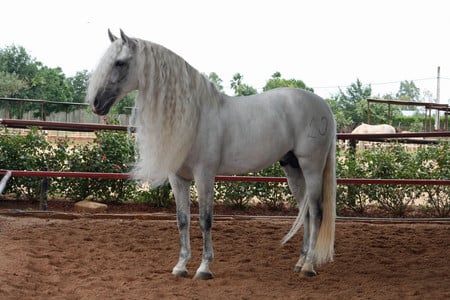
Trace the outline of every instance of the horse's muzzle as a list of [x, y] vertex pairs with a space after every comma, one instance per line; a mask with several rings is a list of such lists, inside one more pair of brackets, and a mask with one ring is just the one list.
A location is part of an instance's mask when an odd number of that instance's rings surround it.
[[104, 97], [100, 97], [104, 95], [97, 95], [94, 100], [92, 108], [94, 113], [95, 113], [102, 116], [107, 114], [115, 100], [115, 98], [107, 98], [106, 100], [102, 99]]

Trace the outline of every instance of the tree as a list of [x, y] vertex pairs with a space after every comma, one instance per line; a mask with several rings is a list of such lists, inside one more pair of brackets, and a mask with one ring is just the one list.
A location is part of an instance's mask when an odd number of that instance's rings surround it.
[[[66, 78], [60, 67], [52, 68], [45, 66], [34, 58], [29, 55], [23, 47], [13, 45], [0, 50], [0, 71], [4, 80], [9, 82], [9, 91], [14, 91], [14, 94], [9, 93], [11, 97], [26, 99], [35, 99], [68, 102], [73, 102], [73, 88], [70, 83]], [[63, 111], [67, 111], [67, 105], [50, 104], [45, 106], [46, 114], [53, 112]], [[27, 103], [20, 108], [22, 112], [31, 111], [40, 112], [40, 104], [32, 103]], [[16, 85], [12, 85], [14, 81]]]
[[[338, 94], [330, 98], [332, 98], [329, 102], [336, 119], [339, 131], [347, 132], [356, 125], [368, 121], [368, 105], [366, 100], [371, 97], [372, 90], [370, 85], [364, 86], [358, 78], [355, 83], [353, 83], [344, 91], [340, 90]], [[370, 103], [370, 124], [378, 124], [389, 123], [388, 118], [388, 104]], [[399, 114], [400, 114], [400, 108], [396, 106], [391, 107], [391, 120]], [[391, 99], [393, 95], [387, 94], [382, 97], [385, 99]]]
[[367, 122], [367, 105], [364, 101], [371, 96], [372, 89], [370, 85], [364, 86], [358, 78], [356, 82], [357, 83], [353, 83], [347, 88], [345, 92], [340, 89], [338, 94], [330, 98], [337, 103], [331, 106], [335, 115], [339, 114], [340, 117], [337, 121], [339, 130], [343, 130], [343, 128], [350, 127], [363, 122]]
[[9, 73], [4, 71], [0, 71], [0, 97], [15, 97], [16, 94], [22, 90], [27, 89], [28, 87], [27, 83], [19, 78], [16, 73]]
[[72, 97], [72, 102], [82, 103], [85, 101], [87, 88], [89, 79], [89, 74], [87, 70], [82, 70], [84, 71], [78, 71], [73, 77], [69, 77], [67, 80], [69, 85], [71, 89]]
[[224, 91], [223, 88], [222, 82], [223, 82], [221, 78], [214, 72], [212, 72], [207, 76], [210, 81], [213, 82], [218, 90], [218, 91], [222, 92]]
[[33, 77], [37, 71], [38, 67], [42, 64], [38, 62], [28, 54], [24, 48], [20, 46], [12, 45], [0, 50], [0, 71], [17, 75], [19, 79], [25, 80]]
[[257, 94], [257, 90], [251, 86], [246, 84], [242, 83], [243, 75], [239, 74], [241, 73], [236, 73], [230, 83], [231, 87], [234, 91], [236, 96], [246, 96], [250, 95]]
[[[420, 99], [420, 89], [416, 87], [416, 86], [413, 81], [409, 81], [405, 80], [400, 83], [400, 85], [399, 90], [396, 95], [397, 99], [405, 101], [419, 101]], [[402, 109], [417, 111], [417, 107], [413, 106], [406, 106]]]
[[415, 85], [413, 81], [411, 81], [405, 80], [400, 83], [400, 87], [398, 92], [396, 95], [397, 98], [401, 100], [410, 101], [419, 101], [420, 97], [420, 89]]
[[281, 78], [281, 73], [279, 72], [275, 72], [272, 76], [272, 78], [267, 81], [265, 86], [263, 87], [263, 91], [267, 91], [273, 89], [281, 87], [287, 87], [300, 88], [313, 92], [315, 91], [311, 88], [307, 87], [305, 84], [302, 80], [290, 79], [285, 79]]

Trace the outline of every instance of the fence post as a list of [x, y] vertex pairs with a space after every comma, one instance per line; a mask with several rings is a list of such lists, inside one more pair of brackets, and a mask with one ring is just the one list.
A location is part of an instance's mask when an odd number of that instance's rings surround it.
[[[47, 211], [48, 207], [48, 201], [47, 203], [48, 197], [48, 177], [43, 177], [41, 184], [40, 201], [40, 210]], [[44, 171], [47, 171], [47, 168], [44, 168]]]

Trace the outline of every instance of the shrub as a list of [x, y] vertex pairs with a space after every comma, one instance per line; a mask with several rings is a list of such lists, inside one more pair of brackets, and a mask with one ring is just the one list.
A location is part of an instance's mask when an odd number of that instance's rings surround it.
[[[24, 136], [16, 131], [10, 131], [5, 128], [0, 139], [0, 169], [37, 171], [35, 170], [45, 170], [48, 166], [45, 156], [51, 151], [51, 146], [46, 140], [45, 136], [35, 128], [31, 128]], [[12, 177], [8, 183], [5, 193], [12, 193], [20, 198], [24, 197], [28, 199], [35, 199], [39, 196], [41, 187], [41, 179], [36, 177]]]
[[[337, 207], [338, 210], [345, 209], [349, 209], [357, 213], [362, 213], [364, 212], [368, 202], [367, 187], [350, 184], [346, 185], [339, 184], [337, 187], [336, 197]], [[337, 146], [336, 154], [336, 178], [356, 178], [361, 176], [365, 172], [364, 165], [358, 162], [361, 160], [361, 153], [355, 151], [351, 148], [346, 148], [345, 145]]]
[[[254, 185], [255, 193], [261, 202], [266, 205], [269, 209], [278, 210], [282, 209], [285, 205], [285, 203], [289, 203], [290, 205], [294, 206], [298, 203], [296, 201], [290, 192], [287, 183], [267, 182], [269, 183], [259, 182], [255, 182]], [[270, 167], [262, 170], [256, 174], [256, 176], [269, 177], [281, 177], [286, 176], [282, 168], [278, 162]]]
[[[362, 157], [362, 164], [366, 166], [365, 178], [396, 179], [410, 179], [415, 178], [416, 173], [413, 154], [406, 152], [402, 146], [396, 142], [392, 144], [376, 144], [371, 147], [369, 151], [364, 151]], [[370, 199], [395, 216], [404, 216], [407, 208], [411, 204], [415, 197], [415, 187], [410, 185], [368, 185], [367, 193]]]
[[[73, 145], [67, 153], [66, 162], [64, 168], [66, 171], [89, 172], [120, 173], [126, 173], [130, 171], [135, 158], [135, 152], [134, 143], [129, 138], [127, 132], [113, 131], [98, 131], [93, 143], [83, 146], [77, 145]], [[59, 185], [60, 192], [63, 192], [68, 197], [75, 200], [80, 200], [92, 195], [96, 200], [115, 202], [125, 202], [133, 199], [136, 191], [136, 183], [128, 179], [107, 179], [85, 178], [66, 178], [60, 180]], [[60, 142], [57, 148], [62, 148]]]
[[174, 197], [171, 191], [171, 188], [169, 184], [165, 184], [156, 188], [150, 188], [139, 191], [136, 196], [134, 202], [147, 204], [153, 207], [161, 207], [166, 208], [171, 207], [174, 203]]
[[[418, 170], [417, 177], [423, 179], [434, 179], [441, 180], [450, 178], [450, 145], [447, 141], [436, 145], [430, 145], [426, 147], [420, 147], [417, 152]], [[442, 217], [446, 217], [450, 216], [450, 186], [428, 185], [424, 185], [419, 187], [426, 199], [426, 207], [432, 211], [437, 216]]]

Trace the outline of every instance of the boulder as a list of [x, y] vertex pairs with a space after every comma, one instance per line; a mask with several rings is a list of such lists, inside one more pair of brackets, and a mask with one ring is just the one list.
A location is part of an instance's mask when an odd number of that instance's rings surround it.
[[104, 212], [108, 209], [107, 205], [102, 203], [94, 202], [87, 200], [83, 200], [76, 203], [75, 202], [74, 208], [76, 211], [81, 212], [97, 213]]

